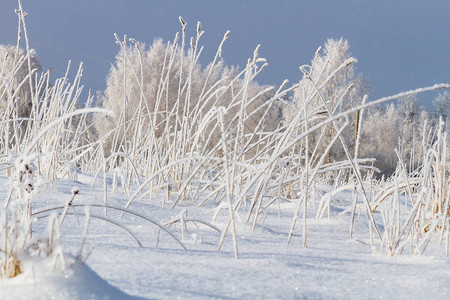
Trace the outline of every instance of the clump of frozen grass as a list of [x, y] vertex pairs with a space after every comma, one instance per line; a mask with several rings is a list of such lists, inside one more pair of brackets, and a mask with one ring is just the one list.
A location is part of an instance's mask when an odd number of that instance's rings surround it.
[[[442, 120], [436, 128], [430, 129], [430, 134], [426, 134], [429, 138], [422, 141], [423, 164], [410, 173], [408, 166], [409, 162], [403, 161], [402, 156], [397, 150], [398, 161], [397, 171], [390, 178], [377, 180], [368, 175], [363, 181], [369, 199], [369, 203], [381, 235], [378, 239], [371, 234], [372, 251], [392, 256], [407, 252], [420, 255], [424, 253], [430, 242], [434, 241], [440, 244], [444, 244], [446, 253], [448, 254], [449, 220], [449, 185], [450, 185], [448, 168], [448, 140]], [[344, 181], [339, 185], [325, 192], [321, 198], [316, 217], [323, 217], [326, 213], [330, 214], [330, 207], [341, 205], [342, 209], [341, 215], [345, 215], [351, 212], [351, 218], [350, 237], [352, 237], [355, 221], [355, 212], [360, 211], [363, 206], [362, 200], [363, 192], [354, 181]], [[334, 199], [342, 192], [352, 193], [353, 203], [346, 201], [340, 204]], [[448, 84], [441, 87], [448, 88]]]
[[435, 141], [423, 141], [424, 164], [414, 172], [407, 174], [405, 164], [400, 158], [399, 167], [393, 177], [393, 187], [385, 188], [384, 192], [375, 197], [375, 204], [374, 209], [381, 210], [385, 231], [381, 243], [379, 251], [391, 255], [398, 255], [403, 253], [406, 247], [413, 254], [423, 254], [431, 240], [437, 240], [439, 244], [445, 244], [445, 251], [448, 256], [449, 249], [449, 203], [450, 197], [449, 193], [450, 181], [448, 163], [449, 159], [447, 134], [444, 130], [442, 119], [436, 130]]
[[10, 187], [6, 201], [0, 210], [1, 214], [0, 237], [1, 241], [0, 248], [3, 258], [0, 262], [0, 278], [10, 278], [19, 275], [25, 267], [22, 262], [30, 256], [41, 256], [53, 261], [54, 268], [58, 267], [65, 268], [64, 256], [61, 248], [59, 244], [59, 224], [57, 215], [52, 215], [49, 219], [49, 223], [46, 234], [42, 237], [35, 236], [32, 232], [32, 225], [35, 220], [31, 217], [32, 199], [38, 189], [46, 182], [40, 177], [35, 174], [36, 169], [33, 165], [37, 158], [33, 155], [18, 157], [10, 170], [12, 175], [10, 179]]

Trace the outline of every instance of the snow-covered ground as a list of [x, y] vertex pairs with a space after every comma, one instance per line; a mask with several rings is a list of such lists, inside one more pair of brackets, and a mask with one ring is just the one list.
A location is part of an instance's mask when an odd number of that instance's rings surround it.
[[[450, 295], [450, 266], [443, 249], [432, 244], [424, 256], [409, 256], [391, 257], [371, 254], [367, 221], [364, 213], [360, 214], [353, 239], [349, 237], [350, 216], [333, 213], [330, 218], [315, 220], [312, 215], [308, 222], [308, 248], [303, 248], [300, 230], [289, 245], [285, 245], [293, 215], [294, 203], [283, 203], [279, 217], [276, 205], [269, 209], [254, 233], [251, 224], [238, 222], [238, 241], [239, 259], [235, 260], [231, 236], [226, 237], [223, 251], [218, 251], [220, 233], [209, 227], [188, 221], [183, 243], [188, 250], [184, 250], [174, 239], [162, 231], [158, 242], [158, 227], [147, 221], [127, 215], [120, 219], [120, 214], [108, 209], [108, 217], [130, 229], [142, 243], [143, 248], [123, 229], [93, 216], [104, 216], [104, 210], [91, 207], [91, 218], [86, 243], [83, 248], [82, 257], [90, 255], [84, 265], [72, 258], [79, 253], [85, 222], [81, 215], [85, 213], [85, 208], [70, 208], [61, 229], [61, 237], [67, 266], [73, 265], [65, 270], [54, 268], [51, 260], [39, 261], [26, 261], [26, 268], [22, 274], [12, 279], [0, 280], [0, 299], [138, 299], [142, 298], [159, 299], [397, 299], [448, 299]], [[57, 180], [54, 188], [42, 189], [33, 200], [33, 210], [37, 211], [45, 207], [66, 203], [71, 197], [71, 190], [76, 187], [80, 191], [73, 203], [104, 203], [103, 187], [100, 181], [91, 189], [93, 177], [79, 176], [80, 181]], [[199, 208], [187, 201], [172, 211], [170, 207], [163, 208], [154, 200], [150, 202], [144, 199], [131, 204], [130, 209], [140, 213], [162, 224], [168, 223], [183, 211], [183, 206], [189, 208], [189, 218], [212, 223], [214, 205]], [[108, 204], [122, 206], [127, 202], [122, 193], [112, 193], [109, 187]], [[35, 235], [42, 234], [46, 229], [48, 217], [37, 221], [33, 227]], [[225, 210], [219, 214], [216, 226], [222, 229], [229, 212]], [[7, 196], [6, 177], [0, 177], [2, 200]], [[182, 232], [179, 223], [168, 228], [181, 240]]]

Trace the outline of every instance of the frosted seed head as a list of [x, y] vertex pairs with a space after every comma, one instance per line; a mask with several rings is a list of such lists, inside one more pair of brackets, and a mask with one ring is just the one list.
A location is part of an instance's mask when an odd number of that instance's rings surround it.
[[179, 20], [182, 26], [183, 33], [186, 29], [186, 23], [182, 17], [180, 16], [179, 15]]
[[255, 63], [257, 59], [258, 58], [259, 50], [261, 45], [259, 44], [258, 44], [254, 51], [253, 60]]
[[139, 49], [139, 43], [133, 38], [129, 38], [129, 41], [134, 44], [135, 48]]
[[352, 57], [350, 58], [345, 61], [345, 65], [346, 67], [349, 66], [349, 65], [357, 62], [357, 59]]
[[285, 79], [284, 80], [281, 85], [280, 88], [281, 89], [282, 89], [286, 86], [289, 81], [290, 80]]
[[299, 68], [303, 74], [305, 76], [309, 76], [309, 75], [305, 67], [307, 66], [303, 65], [299, 67]]
[[315, 53], [316, 58], [318, 55], [319, 57], [319, 54], [322, 48], [322, 46], [319, 46]]
[[121, 42], [117, 34], [118, 33], [114, 33], [114, 36], [116, 40], [116, 42], [115, 40], [116, 44], [120, 45], [121, 43]]

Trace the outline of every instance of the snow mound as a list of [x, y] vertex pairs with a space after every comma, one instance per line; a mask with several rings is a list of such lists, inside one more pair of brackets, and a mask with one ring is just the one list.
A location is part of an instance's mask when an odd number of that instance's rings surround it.
[[15, 277], [16, 278], [0, 280], [0, 299], [9, 300], [18, 300], [25, 299], [29, 300], [54, 299], [62, 300], [69, 299], [99, 299], [103, 300], [112, 299], [145, 299], [128, 295], [108, 283], [99, 276], [85, 264], [82, 264], [79, 260], [65, 256], [66, 263], [69, 267], [64, 270], [55, 269], [53, 259], [32, 258], [21, 265], [25, 272]]

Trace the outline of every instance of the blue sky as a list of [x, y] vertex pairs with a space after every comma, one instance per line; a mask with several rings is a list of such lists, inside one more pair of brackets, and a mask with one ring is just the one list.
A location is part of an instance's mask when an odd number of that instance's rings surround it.
[[[31, 46], [36, 49], [44, 68], [52, 68], [55, 76], [63, 76], [68, 59], [72, 59], [74, 73], [80, 61], [84, 62], [84, 84], [87, 89], [102, 90], [105, 86], [105, 78], [118, 50], [113, 34], [125, 35], [150, 44], [157, 36], [169, 41], [180, 28], [177, 16], [181, 16], [188, 22], [188, 34], [194, 35], [197, 21], [201, 21], [205, 34], [202, 42], [205, 48], [201, 62], [205, 65], [211, 60], [225, 31], [230, 29], [231, 35], [224, 47], [223, 56], [227, 64], [244, 66], [256, 46], [261, 43], [260, 56], [267, 58], [270, 66], [259, 76], [259, 82], [265, 84], [278, 84], [287, 79], [292, 82], [297, 82], [301, 76], [298, 66], [309, 63], [316, 49], [331, 37], [336, 38], [343, 37], [349, 40], [353, 56], [358, 59], [357, 70], [367, 77], [371, 86], [369, 100], [410, 89], [450, 81], [450, 0], [424, 1], [411, 0], [385, 1], [348, 0], [344, 1], [312, 1], [279, 0], [229, 1], [207, 0], [200, 1], [90, 0], [65, 1], [57, 0], [23, 0], [24, 9], [28, 12], [27, 22]], [[14, 10], [17, 6], [16, 0], [0, 0], [0, 44], [15, 44], [17, 20]], [[425, 106], [436, 94], [430, 94], [422, 96]]]

